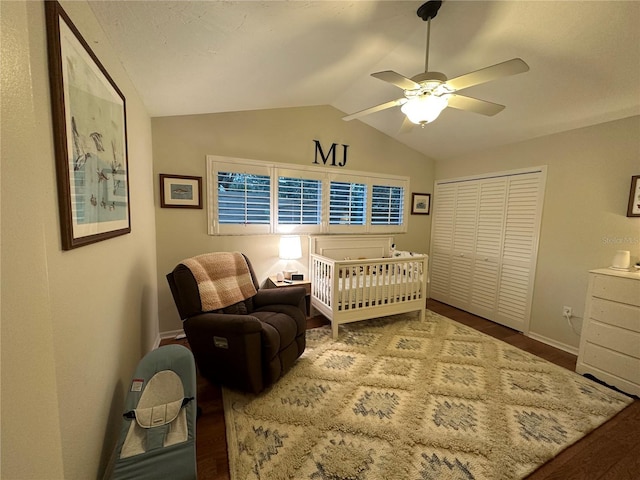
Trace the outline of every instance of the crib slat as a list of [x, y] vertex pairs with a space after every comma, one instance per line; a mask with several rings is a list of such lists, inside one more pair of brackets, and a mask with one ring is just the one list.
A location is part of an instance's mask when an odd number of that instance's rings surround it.
[[351, 301], [350, 308], [358, 308], [359, 303], [358, 302], [359, 297], [362, 298], [360, 293], [361, 289], [360, 283], [361, 279], [360, 269], [357, 265], [354, 270], [352, 267], [352, 279], [353, 279], [350, 299]]
[[357, 295], [358, 283], [358, 277], [355, 268], [351, 265], [350, 272], [350, 281], [349, 308], [354, 310]]
[[376, 281], [376, 277], [374, 273], [375, 271], [375, 264], [369, 264], [366, 268], [365, 275], [367, 278], [366, 286], [367, 290], [366, 292], [367, 306], [371, 307], [375, 305], [375, 293], [374, 293]]
[[362, 265], [358, 267], [358, 294], [357, 305], [361, 308], [365, 307], [367, 302], [366, 292], [366, 288], [367, 280], [365, 276], [365, 272], [366, 266]]
[[417, 294], [416, 285], [416, 281], [418, 277], [419, 271], [419, 264], [418, 262], [414, 262], [412, 263], [411, 284], [411, 296], [412, 300], [417, 299], [416, 294]]
[[335, 307], [339, 310], [345, 310], [345, 292], [348, 287], [347, 283], [348, 279], [346, 276], [346, 269], [343, 267], [339, 267], [339, 272], [340, 282], [342, 283], [341, 287], [336, 293], [339, 297], [338, 303]]
[[371, 286], [372, 288], [370, 292], [370, 301], [373, 306], [379, 305], [380, 279], [381, 267], [382, 264], [374, 264], [374, 269], [372, 273], [376, 273], [372, 277]]
[[[383, 287], [386, 292], [389, 292], [391, 287], [392, 277], [395, 266], [393, 263], [388, 263], [384, 275], [384, 280]], [[382, 292], [381, 304], [387, 303], [388, 294], [386, 295]]]
[[342, 287], [340, 290], [340, 294], [341, 298], [340, 303], [340, 309], [343, 310], [347, 309], [348, 297], [349, 292], [350, 288], [350, 279], [348, 275], [348, 269], [343, 266], [341, 270], [342, 274], [341, 277]]
[[334, 296], [332, 292], [336, 291], [336, 286], [334, 282], [334, 269], [332, 264], [324, 264], [324, 273], [325, 277], [324, 288], [324, 295], [325, 301], [332, 309], [334, 304]]
[[411, 263], [409, 262], [408, 261], [405, 265], [405, 273], [403, 277], [403, 301], [409, 301], [409, 290], [410, 282], [409, 284], [410, 276], [410, 267]]
[[407, 268], [407, 264], [403, 263], [400, 271], [400, 275], [398, 277], [398, 293], [396, 297], [396, 302], [401, 302], [404, 294], [406, 292], [404, 292]]

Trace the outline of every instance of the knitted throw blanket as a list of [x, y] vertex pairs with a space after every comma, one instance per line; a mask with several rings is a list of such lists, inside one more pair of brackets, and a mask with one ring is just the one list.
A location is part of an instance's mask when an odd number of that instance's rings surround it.
[[203, 311], [217, 310], [250, 298], [258, 292], [253, 283], [248, 265], [242, 254], [238, 252], [216, 252], [201, 255], [187, 259], [181, 262], [190, 269], [198, 285]]

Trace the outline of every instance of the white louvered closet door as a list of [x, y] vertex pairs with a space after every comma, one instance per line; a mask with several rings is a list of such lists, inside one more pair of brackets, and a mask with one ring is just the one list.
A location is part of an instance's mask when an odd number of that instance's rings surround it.
[[437, 209], [434, 202], [434, 210], [432, 224], [432, 235], [429, 271], [430, 277], [430, 297], [437, 299], [448, 298], [450, 289], [451, 265], [454, 226], [455, 204], [457, 185], [453, 184], [436, 185], [433, 201], [437, 201]]
[[430, 297], [521, 331], [528, 331], [544, 186], [544, 169], [539, 171], [511, 174], [497, 174], [491, 178], [454, 180], [437, 184], [434, 193], [434, 216], [432, 228], [431, 274]]
[[478, 184], [464, 183], [457, 186], [455, 206], [453, 237], [453, 253], [451, 262], [450, 283], [450, 295], [453, 301], [463, 304], [469, 303], [472, 280], [470, 273], [472, 268], [476, 239], [476, 223], [478, 200]]
[[475, 252], [470, 305], [478, 315], [489, 318], [496, 309], [499, 287], [499, 278], [503, 240], [505, 209], [507, 198], [507, 178], [485, 180], [479, 184], [480, 196], [478, 204], [477, 237]]

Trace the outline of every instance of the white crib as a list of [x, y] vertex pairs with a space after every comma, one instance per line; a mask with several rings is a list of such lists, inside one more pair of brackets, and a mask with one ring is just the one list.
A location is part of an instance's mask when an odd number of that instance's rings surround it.
[[389, 258], [393, 237], [376, 235], [358, 236], [341, 236], [317, 236], [310, 239], [311, 306], [331, 321], [333, 339], [337, 338], [339, 325], [356, 321], [402, 313], [416, 311], [424, 318], [426, 307], [426, 296], [428, 255], [415, 255]]

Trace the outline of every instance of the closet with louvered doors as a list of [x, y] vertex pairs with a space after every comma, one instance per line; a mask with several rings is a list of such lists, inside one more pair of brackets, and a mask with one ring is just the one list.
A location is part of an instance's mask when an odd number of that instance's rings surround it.
[[430, 297], [523, 332], [528, 331], [546, 172], [542, 166], [533, 170], [497, 173], [478, 178], [451, 179], [436, 182], [434, 193], [430, 266]]

